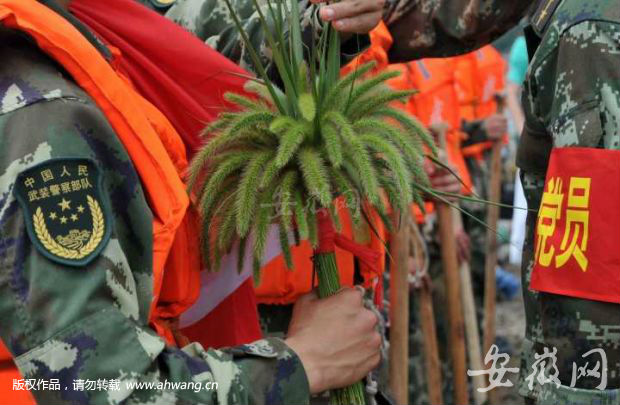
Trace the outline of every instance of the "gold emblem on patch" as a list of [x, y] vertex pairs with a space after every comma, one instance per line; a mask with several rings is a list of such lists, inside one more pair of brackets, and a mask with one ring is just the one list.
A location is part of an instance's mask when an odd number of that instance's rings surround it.
[[41, 207], [38, 207], [33, 217], [33, 223], [35, 232], [42, 245], [51, 253], [59, 257], [66, 259], [82, 259], [90, 254], [95, 250], [102, 240], [105, 232], [105, 226], [103, 213], [101, 208], [97, 201], [90, 196], [86, 196], [92, 218], [93, 230], [87, 230], [71, 229], [66, 236], [58, 235], [55, 240], [49, 232], [45, 222], [45, 218]]
[[109, 216], [100, 193], [101, 174], [94, 162], [87, 159], [52, 159], [21, 173], [17, 178], [15, 190], [16, 196], [24, 211], [28, 233], [32, 242], [46, 257], [64, 264], [75, 266], [85, 265], [98, 255], [103, 248], [110, 235], [110, 228], [106, 220]]

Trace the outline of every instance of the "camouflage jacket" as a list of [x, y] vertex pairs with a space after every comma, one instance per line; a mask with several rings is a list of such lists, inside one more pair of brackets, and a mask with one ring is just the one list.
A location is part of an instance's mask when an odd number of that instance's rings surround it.
[[206, 350], [194, 343], [182, 349], [167, 346], [148, 326], [148, 314], [152, 296], [152, 214], [138, 176], [127, 152], [102, 113], [87, 94], [25, 37], [0, 27], [0, 206], [0, 336], [9, 349], [36, 399], [45, 404], [188, 404], [307, 403], [309, 398], [308, 382], [300, 360], [281, 340], [272, 338], [225, 350]]
[[[526, 116], [525, 129], [519, 146], [518, 163], [522, 170], [522, 179], [529, 209], [522, 271], [526, 316], [526, 335], [522, 360], [520, 392], [543, 403], [617, 404], [620, 397], [620, 307], [616, 304], [578, 299], [559, 295], [535, 292], [528, 289], [534, 263], [534, 233], [551, 149], [576, 146], [613, 149], [620, 149], [620, 1], [616, 0], [547, 0], [512, 2], [501, 0], [476, 1], [472, 0], [398, 0], [391, 3], [386, 19], [395, 40], [389, 56], [396, 62], [421, 57], [448, 55], [465, 52], [488, 42], [515, 24], [532, 5], [531, 24], [526, 30], [531, 61], [524, 87], [523, 105]], [[607, 359], [607, 390], [596, 389], [601, 379], [590, 376], [572, 381], [574, 364], [584, 365], [583, 355], [594, 349], [603, 349]], [[547, 384], [537, 379], [538, 368], [545, 368], [536, 354], [542, 355], [545, 349], [557, 349], [556, 360], [557, 376], [551, 366], [551, 359], [547, 359]]]

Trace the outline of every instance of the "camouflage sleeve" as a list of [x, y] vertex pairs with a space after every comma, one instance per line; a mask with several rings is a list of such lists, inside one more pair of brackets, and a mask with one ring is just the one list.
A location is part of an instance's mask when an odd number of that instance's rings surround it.
[[395, 41], [389, 53], [391, 63], [399, 63], [429, 57], [440, 57], [466, 53], [492, 41], [518, 23], [535, 0], [508, 1], [504, 0], [387, 0], [384, 18]]
[[[226, 57], [241, 65], [241, 67], [251, 72], [256, 72], [247, 49], [233, 21], [228, 8], [223, 0], [177, 0], [175, 4], [167, 11], [166, 16], [187, 29]], [[258, 52], [271, 77], [276, 78], [270, 57], [271, 53], [258, 14], [255, 10], [252, 0], [231, 0], [254, 49]], [[308, 50], [312, 48], [312, 44], [317, 41], [322, 29], [322, 24], [318, 17], [317, 8], [307, 0], [299, 0], [299, 6], [301, 15], [302, 39]], [[342, 45], [342, 61], [344, 65], [369, 46], [369, 35], [354, 35]], [[270, 14], [267, 6], [263, 6], [263, 15], [271, 22]], [[286, 38], [288, 33], [285, 29], [284, 34]]]
[[170, 347], [147, 325], [151, 299], [152, 215], [131, 160], [103, 115], [86, 96], [63, 96], [61, 89], [42, 94], [21, 80], [5, 88], [5, 82], [0, 82], [0, 336], [9, 348], [24, 378], [35, 381], [32, 392], [40, 404], [219, 404], [307, 403], [309, 396], [308, 382], [301, 362], [282, 340], [268, 339], [226, 350], [205, 350], [196, 343], [181, 349]]

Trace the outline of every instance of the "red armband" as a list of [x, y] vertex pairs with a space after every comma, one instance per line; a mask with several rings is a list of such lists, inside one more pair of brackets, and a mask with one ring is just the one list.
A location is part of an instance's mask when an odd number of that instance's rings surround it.
[[559, 148], [552, 151], [535, 231], [535, 262], [530, 286], [534, 290], [592, 300], [620, 303], [620, 151], [586, 148]]

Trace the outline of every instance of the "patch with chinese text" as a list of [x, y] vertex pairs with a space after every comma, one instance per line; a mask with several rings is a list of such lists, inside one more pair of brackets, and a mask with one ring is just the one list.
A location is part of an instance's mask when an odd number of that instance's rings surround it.
[[102, 250], [110, 237], [109, 213], [101, 194], [101, 173], [93, 160], [76, 158], [48, 160], [19, 174], [15, 184], [15, 195], [23, 210], [28, 233], [33, 243], [44, 256], [62, 264], [74, 266], [84, 266], [93, 260]]
[[573, 147], [569, 148], [557, 148], [552, 151], [535, 230], [535, 248], [534, 266], [530, 286], [533, 290], [598, 301], [620, 303], [620, 187], [620, 151]]

